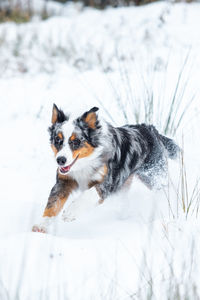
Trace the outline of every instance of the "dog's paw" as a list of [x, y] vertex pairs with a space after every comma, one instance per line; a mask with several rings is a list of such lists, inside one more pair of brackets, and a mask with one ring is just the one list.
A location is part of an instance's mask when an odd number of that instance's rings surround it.
[[99, 205], [103, 203], [104, 203], [104, 199], [102, 198], [101, 197], [98, 201], [98, 205]]
[[62, 216], [62, 220], [65, 222], [71, 222], [75, 220], [76, 220], [75, 214], [74, 216], [70, 211], [65, 211], [64, 209]]
[[43, 226], [39, 225], [34, 225], [32, 228], [32, 232], [38, 232], [43, 233], [47, 233], [47, 229]]

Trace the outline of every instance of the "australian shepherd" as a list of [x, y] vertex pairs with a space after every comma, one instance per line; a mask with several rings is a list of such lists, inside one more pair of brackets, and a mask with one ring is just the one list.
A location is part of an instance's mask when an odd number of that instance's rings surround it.
[[[58, 167], [57, 170], [56, 183], [51, 190], [46, 207], [43, 214], [43, 220], [49, 220], [59, 214], [72, 191], [79, 189], [83, 191], [95, 187], [99, 196], [99, 203], [103, 202], [106, 197], [118, 191], [125, 185], [130, 182], [133, 176], [137, 176], [145, 185], [151, 189], [156, 185], [160, 176], [167, 176], [167, 158], [174, 159], [176, 158], [180, 149], [173, 140], [158, 133], [155, 127], [151, 125], [142, 124], [132, 125], [125, 125], [121, 127], [114, 127], [104, 120], [100, 120], [97, 113], [99, 108], [94, 107], [78, 118], [72, 119], [54, 104], [52, 114], [52, 124], [49, 128], [51, 146], [54, 153]], [[33, 226], [32, 231], [47, 232], [47, 226], [48, 222], [44, 221], [42, 224]]]

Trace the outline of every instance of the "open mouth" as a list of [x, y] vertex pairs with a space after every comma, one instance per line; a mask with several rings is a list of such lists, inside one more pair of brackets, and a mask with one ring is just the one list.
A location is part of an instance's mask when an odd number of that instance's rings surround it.
[[61, 167], [59, 168], [60, 172], [64, 174], [68, 172], [69, 172], [69, 171], [74, 164], [78, 158], [78, 154], [77, 156], [70, 165], [69, 165], [65, 167]]

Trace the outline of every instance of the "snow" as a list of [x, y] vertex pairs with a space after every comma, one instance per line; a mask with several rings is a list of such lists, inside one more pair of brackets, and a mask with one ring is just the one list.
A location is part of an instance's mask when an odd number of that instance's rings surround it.
[[[199, 169], [200, 165], [199, 152], [199, 54], [200, 43], [199, 22], [200, 4], [194, 3], [190, 4], [161, 2], [142, 7], [133, 7], [113, 9], [102, 11], [87, 8], [82, 10], [76, 5], [65, 6], [60, 17], [57, 9], [54, 16], [45, 21], [34, 19], [29, 23], [19, 25], [8, 23], [0, 24], [0, 35], [1, 39], [0, 56], [1, 75], [0, 80], [1, 101], [0, 120], [1, 151], [0, 160], [1, 174], [0, 203], [0, 299], [46, 299], [50, 300], [75, 299], [147, 299], [147, 295], [152, 294], [151, 299], [175, 299], [178, 285], [181, 299], [186, 295], [192, 299], [199, 297], [199, 219], [198, 213], [199, 199]], [[184, 157], [186, 169], [188, 197], [181, 195], [180, 162], [169, 162], [169, 173], [170, 183], [165, 189], [149, 191], [136, 177], [129, 191], [123, 191], [109, 198], [101, 205], [97, 205], [98, 198], [95, 191], [91, 190], [83, 194], [74, 194], [65, 208], [65, 214], [68, 218], [76, 216], [76, 221], [63, 223], [62, 214], [50, 228], [49, 234], [31, 233], [31, 227], [40, 221], [50, 190], [55, 182], [56, 164], [50, 147], [47, 129], [50, 124], [52, 106], [54, 102], [68, 112], [79, 114], [94, 106], [100, 107], [100, 114], [115, 125], [122, 125], [127, 121], [131, 123], [144, 122], [148, 96], [153, 92], [153, 115], [148, 118], [162, 133], [167, 119], [170, 104], [173, 98], [180, 72], [188, 54], [188, 57], [177, 93], [177, 113], [175, 119], [175, 125], [188, 102], [194, 97], [176, 133], [175, 138], [184, 149]], [[194, 197], [187, 218], [181, 207], [184, 199], [187, 207], [193, 193]]]

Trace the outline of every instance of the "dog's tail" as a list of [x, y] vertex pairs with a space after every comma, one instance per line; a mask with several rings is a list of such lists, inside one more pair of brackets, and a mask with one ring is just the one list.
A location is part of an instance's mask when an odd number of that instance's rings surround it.
[[159, 135], [160, 139], [162, 142], [166, 150], [167, 150], [168, 156], [171, 159], [176, 159], [181, 150], [179, 146], [171, 139], [164, 136], [160, 134]]

